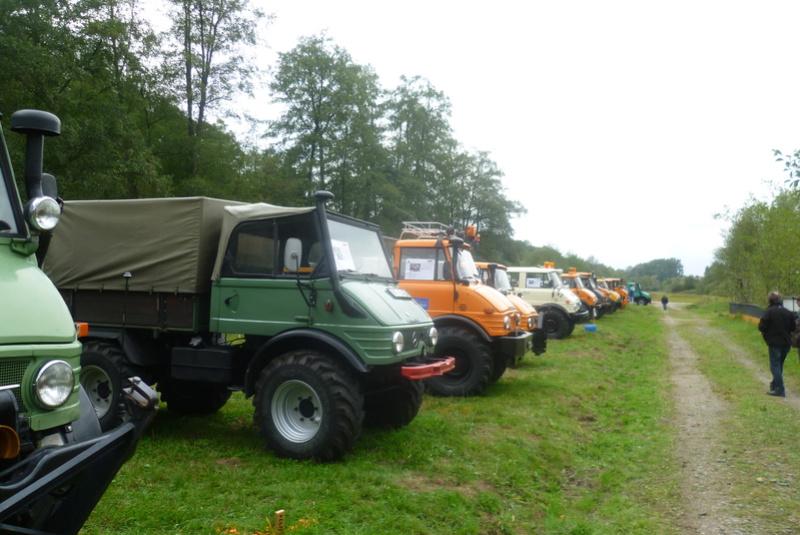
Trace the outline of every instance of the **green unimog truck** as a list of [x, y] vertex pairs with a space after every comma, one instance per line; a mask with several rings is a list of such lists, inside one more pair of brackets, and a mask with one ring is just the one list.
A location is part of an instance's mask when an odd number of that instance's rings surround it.
[[318, 191], [315, 206], [298, 208], [244, 203], [201, 197], [67, 202], [44, 268], [59, 288], [75, 320], [91, 324], [82, 359], [85, 383], [104, 426], [114, 426], [116, 415], [110, 411], [128, 375], [135, 374], [156, 385], [168, 410], [189, 414], [209, 414], [221, 408], [235, 390], [253, 398], [255, 421], [269, 448], [281, 456], [299, 459], [334, 460], [343, 456], [359, 437], [363, 425], [401, 427], [415, 419], [422, 401], [421, 380], [452, 369], [454, 359], [433, 359], [437, 332], [428, 314], [394, 281], [378, 226], [325, 210], [325, 203], [333, 194]]
[[40, 533], [70, 535], [79, 531], [122, 464], [132, 455], [138, 438], [157, 408], [155, 393], [132, 377], [113, 411], [118, 415], [118, 425], [102, 434], [93, 406], [79, 383], [81, 347], [72, 318], [57, 290], [38, 265], [46, 250], [50, 232], [59, 221], [60, 210], [53, 176], [42, 174], [44, 137], [60, 134], [60, 120], [50, 113], [34, 110], [21, 110], [10, 116], [11, 131], [27, 135], [25, 175], [27, 201], [23, 206], [16, 184], [4, 136], [0, 130], [0, 321], [0, 533]]

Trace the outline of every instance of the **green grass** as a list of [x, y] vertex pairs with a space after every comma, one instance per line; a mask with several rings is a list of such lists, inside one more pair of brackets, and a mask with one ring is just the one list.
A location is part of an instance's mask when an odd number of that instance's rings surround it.
[[301, 534], [601, 534], [672, 533], [672, 512], [679, 507], [678, 483], [671, 458], [674, 435], [668, 423], [670, 415], [668, 365], [660, 307], [633, 307], [599, 319], [597, 333], [586, 333], [579, 325], [571, 338], [549, 342], [547, 354], [538, 357], [528, 354], [520, 367], [510, 370], [478, 398], [425, 398], [421, 413], [408, 427], [397, 431], [366, 430], [352, 451], [341, 462], [322, 464], [279, 459], [265, 449], [252, 421], [251, 403], [238, 393], [217, 415], [193, 418], [176, 416], [163, 409], [141, 441], [136, 454], [123, 468], [84, 527], [83, 534], [161, 534], [270, 533], [268, 522], [276, 510], [286, 510], [286, 526]]

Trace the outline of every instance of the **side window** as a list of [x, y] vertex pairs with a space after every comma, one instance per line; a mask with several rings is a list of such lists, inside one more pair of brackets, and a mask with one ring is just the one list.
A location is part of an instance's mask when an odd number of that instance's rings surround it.
[[402, 249], [400, 254], [399, 277], [400, 280], [425, 280], [429, 281], [438, 280], [443, 280], [445, 267], [444, 257], [437, 254], [437, 249], [431, 248], [420, 248], [408, 247]]
[[270, 277], [275, 275], [275, 253], [274, 224], [272, 220], [241, 223], [233, 232], [230, 239], [223, 269], [223, 276], [252, 277]]
[[[278, 276], [289, 276], [293, 278], [298, 276], [295, 270], [297, 266], [284, 266], [284, 253], [288, 239], [298, 239], [302, 245], [299, 268], [299, 277], [307, 277], [324, 261], [323, 250], [312, 213], [301, 215], [283, 218], [275, 221], [276, 231], [276, 238], [279, 243], [279, 253], [277, 259], [280, 268], [277, 273]], [[315, 276], [327, 273], [327, 269], [319, 268]]]

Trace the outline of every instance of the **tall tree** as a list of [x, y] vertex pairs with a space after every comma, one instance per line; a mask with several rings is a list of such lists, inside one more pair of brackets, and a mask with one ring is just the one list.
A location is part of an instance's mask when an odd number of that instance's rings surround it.
[[302, 38], [295, 48], [279, 55], [279, 64], [270, 87], [275, 102], [284, 106], [283, 114], [270, 125], [269, 135], [278, 139], [293, 162], [298, 175], [305, 177], [305, 188], [308, 194], [318, 189], [330, 189], [338, 195], [333, 204], [336, 209], [368, 219], [379, 213], [382, 202], [386, 159], [381, 143], [379, 88], [376, 74], [369, 68], [356, 64], [345, 50], [332, 44], [330, 38], [320, 35]]
[[[187, 134], [190, 139], [202, 137], [209, 111], [221, 107], [224, 102], [232, 100], [237, 94], [252, 94], [253, 82], [258, 70], [254, 61], [245, 54], [257, 44], [257, 26], [264, 17], [262, 10], [251, 7], [249, 0], [169, 0], [172, 5], [172, 35], [177, 45], [171, 56], [175, 62], [176, 71], [182, 74], [176, 89], [185, 106]], [[197, 172], [198, 143], [190, 145], [190, 178]]]
[[449, 120], [451, 113], [451, 102], [427, 80], [420, 77], [401, 77], [401, 84], [391, 94], [387, 103], [388, 139], [392, 162], [391, 180], [404, 200], [402, 213], [398, 215], [403, 219], [429, 220], [432, 216], [434, 202], [443, 194], [442, 177], [446, 163], [454, 164], [461, 163], [454, 156], [457, 152], [457, 143], [453, 137]]

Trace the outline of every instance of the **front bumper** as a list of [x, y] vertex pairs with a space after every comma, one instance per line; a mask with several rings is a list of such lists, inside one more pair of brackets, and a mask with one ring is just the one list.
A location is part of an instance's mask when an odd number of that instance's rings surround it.
[[122, 465], [133, 455], [138, 439], [155, 414], [158, 404], [158, 398], [155, 392], [135, 378], [131, 378], [131, 388], [125, 389], [126, 421], [116, 428], [96, 437], [65, 445], [41, 448], [0, 472], [0, 533], [30, 533], [60, 535], [73, 535], [79, 531]]
[[416, 380], [426, 379], [435, 376], [440, 376], [452, 370], [455, 366], [455, 357], [447, 357], [444, 359], [437, 359], [419, 363], [419, 364], [404, 366], [401, 369], [403, 376], [409, 379]]
[[511, 366], [516, 365], [528, 350], [533, 335], [531, 332], [517, 331], [516, 333], [495, 339], [493, 346], [493, 353], [507, 359]]
[[578, 312], [574, 312], [569, 315], [571, 320], [577, 324], [585, 323], [591, 320], [591, 316], [590, 311], [582, 306]]

